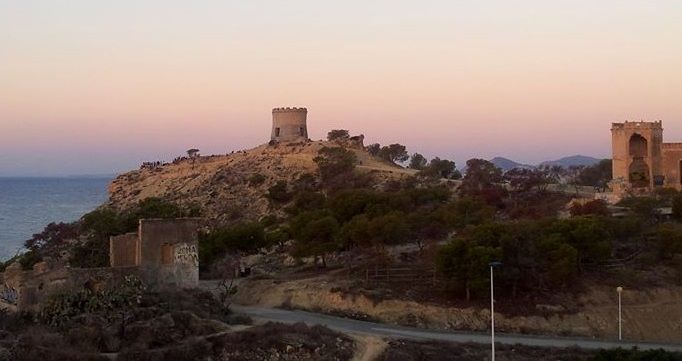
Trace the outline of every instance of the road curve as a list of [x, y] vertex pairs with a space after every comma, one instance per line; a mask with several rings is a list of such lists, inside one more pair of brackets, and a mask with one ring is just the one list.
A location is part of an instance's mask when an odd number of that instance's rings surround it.
[[[430, 330], [390, 325], [344, 318], [297, 310], [288, 310], [236, 305], [231, 305], [232, 311], [248, 315], [257, 320], [290, 323], [302, 322], [309, 325], [322, 325], [339, 332], [370, 335], [398, 339], [409, 339], [419, 341], [424, 341], [428, 340], [465, 343], [469, 342], [473, 343], [490, 344], [490, 334], [469, 332]], [[496, 343], [505, 344], [517, 344], [542, 347], [576, 347], [588, 349], [638, 348], [642, 350], [655, 349], [662, 349], [673, 352], [682, 352], [682, 344], [640, 342], [622, 341], [624, 342], [581, 338], [571, 338], [500, 333], [496, 333]]]

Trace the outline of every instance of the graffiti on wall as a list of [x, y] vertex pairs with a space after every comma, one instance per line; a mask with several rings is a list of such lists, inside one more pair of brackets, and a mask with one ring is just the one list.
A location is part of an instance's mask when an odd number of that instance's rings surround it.
[[198, 246], [184, 243], [176, 245], [175, 250], [175, 263], [180, 264], [190, 264], [194, 266], [198, 266], [199, 262], [198, 257], [197, 247]]

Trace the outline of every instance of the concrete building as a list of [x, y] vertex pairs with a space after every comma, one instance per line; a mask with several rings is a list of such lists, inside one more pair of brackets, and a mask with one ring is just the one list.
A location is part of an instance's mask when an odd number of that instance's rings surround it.
[[181, 218], [177, 219], [143, 219], [139, 221], [138, 232], [110, 237], [110, 267], [92, 268], [73, 268], [44, 261], [36, 264], [32, 270], [23, 270], [18, 262], [13, 263], [0, 276], [0, 300], [8, 301], [15, 310], [39, 310], [42, 303], [53, 293], [70, 289], [81, 289], [90, 285], [112, 285], [119, 284], [128, 276], [135, 276], [152, 289], [169, 287], [190, 288], [198, 286], [199, 276], [198, 243], [198, 230], [200, 219], [194, 218]]
[[111, 268], [124, 267], [138, 267], [143, 281], [149, 285], [158, 286], [197, 287], [199, 278], [198, 271], [198, 239], [197, 230], [199, 226], [199, 219], [193, 218], [183, 218], [179, 219], [140, 219], [138, 233], [130, 233], [110, 238], [110, 264]]
[[613, 179], [610, 185], [613, 192], [620, 195], [631, 192], [640, 193], [648, 192], [658, 187], [667, 187], [682, 190], [682, 143], [663, 143], [663, 129], [661, 121], [649, 122], [642, 121], [632, 122], [627, 121], [623, 123], [613, 123], [611, 128], [612, 138]]
[[272, 126], [271, 141], [278, 142], [292, 142], [307, 141], [308, 139], [307, 124], [307, 108], [287, 108], [274, 108], [272, 111]]

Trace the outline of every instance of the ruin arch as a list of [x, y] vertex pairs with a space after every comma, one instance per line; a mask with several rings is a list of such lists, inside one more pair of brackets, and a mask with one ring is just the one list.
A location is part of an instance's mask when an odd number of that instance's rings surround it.
[[643, 159], [638, 157], [634, 159], [630, 165], [629, 170], [629, 180], [633, 187], [648, 187], [650, 184], [649, 173], [649, 166]]
[[630, 156], [637, 158], [643, 158], [648, 156], [648, 143], [647, 139], [638, 133], [633, 133], [629, 140], [629, 152]]

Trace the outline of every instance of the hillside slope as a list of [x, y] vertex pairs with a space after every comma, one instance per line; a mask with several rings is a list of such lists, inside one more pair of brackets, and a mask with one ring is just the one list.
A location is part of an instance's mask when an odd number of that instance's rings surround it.
[[[186, 159], [176, 163], [163, 165], [155, 168], [137, 170], [119, 175], [111, 184], [109, 188], [110, 198], [109, 205], [117, 209], [128, 209], [141, 200], [151, 197], [158, 197], [189, 207], [201, 207], [202, 216], [220, 223], [228, 223], [237, 219], [247, 219], [256, 220], [271, 211], [269, 200], [265, 196], [269, 188], [281, 179], [291, 183], [305, 174], [315, 174], [318, 168], [313, 160], [323, 146], [338, 146], [338, 144], [324, 141], [282, 144], [273, 146], [262, 145], [255, 148], [226, 155], [205, 156], [194, 159]], [[393, 165], [371, 156], [363, 149], [348, 147], [357, 155], [359, 162], [357, 170], [373, 173], [378, 184], [388, 179], [400, 178], [414, 174], [414, 170], [406, 169]], [[250, 179], [255, 175], [263, 175], [264, 181], [259, 184], [250, 184]]]

